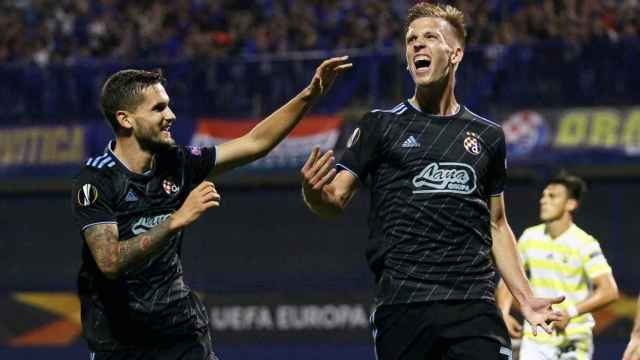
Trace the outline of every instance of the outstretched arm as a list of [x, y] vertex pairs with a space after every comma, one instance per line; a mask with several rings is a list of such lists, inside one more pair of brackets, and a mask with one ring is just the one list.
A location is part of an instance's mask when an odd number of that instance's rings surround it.
[[627, 346], [623, 356], [623, 360], [640, 360], [640, 297], [639, 295], [637, 304], [636, 315], [633, 329], [630, 336], [630, 340]]
[[124, 241], [119, 241], [119, 237], [117, 224], [110, 223], [106, 224], [96, 224], [84, 230], [85, 240], [100, 271], [109, 279], [115, 279], [119, 277], [126, 271], [159, 252], [170, 237], [196, 220], [209, 208], [219, 206], [220, 198], [212, 182], [203, 182], [191, 192], [179, 210], [178, 210], [167, 219], [148, 231]]
[[342, 213], [357, 191], [358, 181], [356, 177], [347, 171], [341, 171], [336, 174], [334, 167], [334, 162], [333, 151], [329, 150], [324, 155], [320, 156], [320, 151], [315, 147], [301, 171], [303, 177], [302, 188], [304, 202], [310, 210], [319, 216], [325, 218], [329, 218], [334, 217]]
[[217, 146], [216, 159], [216, 164], [212, 174], [219, 174], [242, 165], [249, 163], [268, 154], [294, 128], [316, 99], [327, 93], [337, 76], [353, 66], [347, 62], [348, 56], [327, 59], [318, 67], [309, 85], [287, 103], [258, 124], [248, 133], [238, 138]]
[[537, 326], [541, 326], [548, 334], [553, 331], [548, 323], [561, 318], [561, 313], [552, 310], [551, 305], [562, 302], [564, 297], [550, 299], [534, 297], [531, 288], [525, 275], [523, 265], [517, 251], [515, 238], [506, 218], [504, 199], [502, 194], [498, 196], [492, 196], [490, 205], [491, 211], [491, 230], [493, 242], [492, 251], [497, 266], [503, 278], [511, 293], [519, 303], [524, 317], [532, 326], [533, 333], [537, 336]]

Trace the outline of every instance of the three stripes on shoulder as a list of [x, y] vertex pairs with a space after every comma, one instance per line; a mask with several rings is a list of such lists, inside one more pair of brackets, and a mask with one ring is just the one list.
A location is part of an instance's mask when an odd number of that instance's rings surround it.
[[95, 158], [91, 158], [87, 160], [86, 165], [90, 167], [99, 168], [103, 168], [104, 166], [111, 167], [115, 165], [115, 161], [114, 160], [111, 156], [110, 154], [104, 154]]
[[407, 109], [406, 105], [403, 103], [401, 103], [399, 104], [393, 108], [388, 110], [376, 109], [375, 109], [370, 112], [387, 112], [396, 114], [400, 114], [404, 113]]

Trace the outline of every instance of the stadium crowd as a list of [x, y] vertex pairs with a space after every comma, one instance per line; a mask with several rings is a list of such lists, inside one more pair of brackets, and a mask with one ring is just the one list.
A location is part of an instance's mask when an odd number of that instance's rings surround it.
[[[281, 53], [296, 51], [358, 48], [377, 49], [397, 46], [402, 38], [405, 11], [415, 1], [403, 0], [184, 0], [12, 0], [0, 2], [0, 63], [15, 63], [34, 62], [40, 65], [52, 63], [72, 63], [87, 60], [157, 60]], [[591, 41], [617, 42], [626, 38], [637, 38], [640, 31], [640, 0], [458, 0], [449, 2], [473, 16], [468, 19], [469, 45], [501, 44], [505, 45], [557, 40], [579, 45]]]

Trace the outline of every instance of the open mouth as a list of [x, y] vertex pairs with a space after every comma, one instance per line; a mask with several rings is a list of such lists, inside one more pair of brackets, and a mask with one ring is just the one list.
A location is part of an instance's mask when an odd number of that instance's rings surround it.
[[420, 71], [421, 70], [425, 70], [429, 68], [431, 63], [431, 59], [426, 56], [422, 55], [419, 55], [414, 58], [414, 65], [416, 69], [416, 70]]
[[172, 125], [169, 125], [165, 126], [161, 128], [161, 132], [166, 135], [171, 136], [171, 130], [170, 132], [171, 126]]

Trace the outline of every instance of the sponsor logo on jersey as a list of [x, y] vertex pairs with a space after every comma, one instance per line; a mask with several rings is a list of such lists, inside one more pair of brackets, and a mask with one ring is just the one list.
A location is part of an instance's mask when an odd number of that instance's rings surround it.
[[358, 128], [356, 128], [353, 132], [351, 136], [349, 138], [346, 144], [346, 147], [349, 148], [353, 146], [359, 139], [361, 134], [361, 130]]
[[467, 132], [467, 137], [464, 139], [463, 144], [466, 151], [471, 154], [476, 156], [480, 154], [482, 150], [481, 144], [478, 138], [477, 134], [476, 134], [472, 132]]
[[168, 195], [172, 195], [176, 193], [180, 190], [180, 187], [176, 185], [172, 177], [164, 179], [162, 184], [164, 190]]
[[421, 146], [421, 144], [411, 135], [402, 143], [401, 147], [404, 148], [416, 148]]
[[413, 178], [413, 183], [416, 189], [412, 193], [441, 193], [443, 192], [465, 194], [471, 194], [476, 188], [476, 177], [475, 170], [470, 166], [464, 163], [448, 162], [432, 163], [425, 167], [419, 174]]
[[79, 205], [84, 207], [92, 205], [98, 198], [98, 192], [96, 187], [90, 184], [84, 184], [80, 189], [77, 194], [77, 200]]
[[505, 356], [507, 360], [512, 360], [512, 350], [506, 347], [502, 346], [500, 346], [499, 351], [500, 354]]
[[136, 235], [140, 234], [149, 230], [156, 226], [168, 218], [172, 214], [164, 214], [151, 217], [144, 217], [140, 218], [133, 224], [132, 229], [132, 234]]

